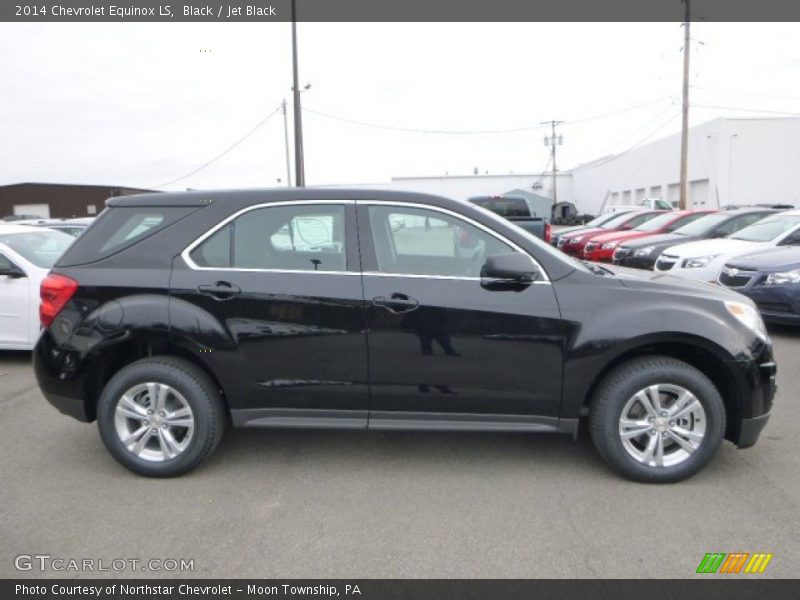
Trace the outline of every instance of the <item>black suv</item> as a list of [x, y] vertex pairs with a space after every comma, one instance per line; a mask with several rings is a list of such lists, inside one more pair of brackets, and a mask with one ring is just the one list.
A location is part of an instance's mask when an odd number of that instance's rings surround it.
[[63, 256], [41, 286], [41, 318], [44, 329], [34, 353], [35, 373], [46, 398], [58, 409], [84, 422], [96, 420], [107, 450], [124, 466], [146, 476], [171, 476], [191, 470], [216, 448], [228, 420], [235, 426], [509, 431], [577, 433], [580, 419], [587, 416], [593, 441], [610, 466], [630, 478], [652, 482], [677, 481], [700, 471], [726, 437], [742, 448], [754, 444], [767, 420], [775, 391], [771, 343], [751, 300], [720, 287], [679, 280], [660, 274], [594, 266], [573, 260], [483, 208], [437, 197], [376, 191], [317, 189], [149, 194], [108, 200], [106, 209]]

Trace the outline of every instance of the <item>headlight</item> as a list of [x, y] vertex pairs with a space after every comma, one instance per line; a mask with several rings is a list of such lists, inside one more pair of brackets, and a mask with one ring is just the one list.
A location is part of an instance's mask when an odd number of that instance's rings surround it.
[[575, 244], [579, 243], [584, 238], [581, 236], [573, 238], [569, 240], [568, 239], [568, 243]]
[[796, 269], [788, 271], [772, 273], [767, 277], [766, 282], [767, 285], [778, 285], [795, 284], [800, 283], [800, 269]]
[[706, 256], [696, 257], [687, 259], [684, 261], [683, 266], [685, 268], [700, 268], [706, 266], [719, 255], [708, 255]]
[[618, 242], [610, 242], [602, 245], [602, 249], [605, 250], [610, 250], [616, 248], [618, 244]]
[[762, 317], [755, 307], [751, 305], [739, 302], [731, 301], [725, 301], [724, 304], [729, 313], [764, 341], [768, 340], [767, 332]]
[[650, 247], [646, 247], [639, 249], [634, 252], [634, 256], [639, 257], [643, 257], [648, 256], [652, 253], [655, 248], [656, 247], [651, 246]]

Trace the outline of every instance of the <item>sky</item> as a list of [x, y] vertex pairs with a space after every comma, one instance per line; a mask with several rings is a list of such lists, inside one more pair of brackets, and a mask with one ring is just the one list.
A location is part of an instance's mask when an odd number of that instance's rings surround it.
[[[472, 174], [540, 173], [550, 165], [541, 121], [561, 120], [557, 167], [563, 170], [679, 131], [683, 32], [680, 23], [365, 23], [299, 23], [298, 32], [301, 86], [311, 85], [302, 95], [307, 185], [385, 182], [392, 177]], [[132, 186], [167, 190], [280, 186], [287, 182], [282, 99], [292, 99], [290, 23], [100, 23], [72, 24], [2, 23], [0, 33], [0, 185], [25, 181]], [[766, 117], [800, 113], [800, 25], [700, 23], [692, 24], [691, 124], [726, 116]]]

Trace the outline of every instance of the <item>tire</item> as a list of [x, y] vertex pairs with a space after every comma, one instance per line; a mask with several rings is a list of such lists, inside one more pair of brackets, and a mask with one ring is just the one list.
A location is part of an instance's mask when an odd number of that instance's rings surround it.
[[640, 482], [665, 483], [681, 481], [697, 473], [708, 463], [721, 445], [726, 427], [725, 407], [718, 390], [707, 376], [694, 367], [680, 360], [663, 356], [650, 356], [631, 360], [617, 367], [602, 380], [592, 397], [589, 420], [592, 440], [599, 453], [611, 468], [627, 478]]
[[220, 441], [226, 424], [226, 415], [218, 388], [206, 373], [188, 361], [174, 357], [158, 356], [137, 361], [120, 370], [108, 381], [98, 400], [97, 413], [98, 429], [106, 448], [119, 463], [137, 474], [152, 477], [170, 477], [184, 474], [198, 466], [216, 447]]

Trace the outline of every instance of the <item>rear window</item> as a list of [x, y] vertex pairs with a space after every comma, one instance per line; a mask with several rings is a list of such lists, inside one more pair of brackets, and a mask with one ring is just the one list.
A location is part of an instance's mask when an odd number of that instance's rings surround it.
[[63, 256], [57, 265], [66, 266], [84, 264], [108, 257], [147, 238], [198, 209], [194, 206], [182, 207], [151, 207], [121, 206], [106, 209]]
[[486, 209], [500, 216], [508, 218], [511, 217], [527, 217], [531, 216], [531, 212], [525, 199], [517, 197], [481, 197], [469, 199], [471, 203]]

